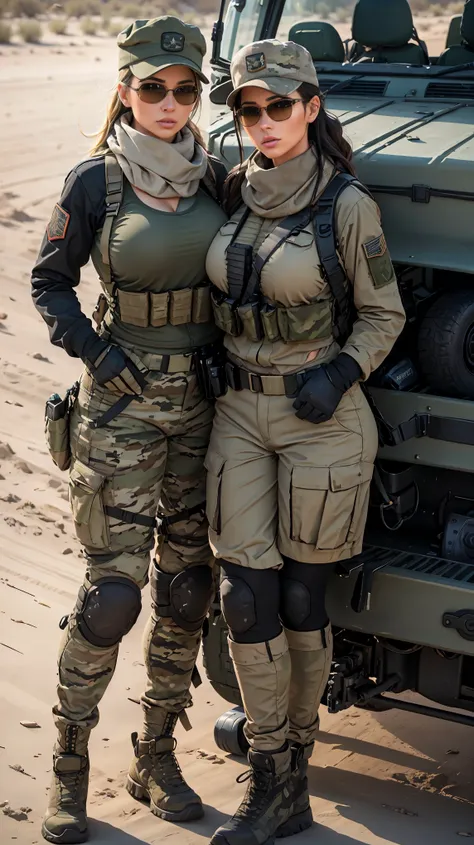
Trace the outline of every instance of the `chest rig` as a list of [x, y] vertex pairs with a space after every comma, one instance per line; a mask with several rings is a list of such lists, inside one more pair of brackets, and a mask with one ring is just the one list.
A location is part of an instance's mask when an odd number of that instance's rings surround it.
[[[118, 214], [123, 201], [124, 189], [124, 176], [115, 156], [110, 152], [105, 153], [106, 213], [100, 239], [100, 249], [103, 266], [101, 282], [104, 292], [99, 298], [94, 315], [95, 321], [99, 326], [107, 312], [112, 320], [115, 313], [125, 323], [140, 327], [161, 327], [169, 324], [177, 326], [189, 323], [205, 323], [210, 321], [212, 317], [210, 294], [210, 287], [207, 283], [196, 287], [154, 293], [149, 291], [133, 292], [122, 290], [114, 277], [110, 252], [113, 224]], [[216, 179], [210, 163], [207, 171], [201, 182], [201, 188], [217, 202], [218, 194]]]
[[[367, 189], [354, 177], [346, 173], [338, 173], [329, 183], [315, 205], [283, 219], [267, 236], [255, 255], [252, 246], [237, 242], [239, 235], [250, 213], [248, 207], [244, 212], [226, 252], [228, 295], [213, 288], [211, 298], [216, 324], [225, 332], [233, 336], [245, 335], [250, 341], [293, 342], [334, 338], [340, 345], [344, 344], [351, 332], [354, 319], [354, 308], [352, 288], [337, 253], [337, 237], [335, 221], [335, 211], [338, 198], [347, 187], [354, 185], [368, 195]], [[308, 304], [286, 307], [270, 301], [261, 291], [261, 274], [264, 266], [275, 252], [289, 239], [312, 224], [315, 241], [325, 280], [332, 295], [331, 299], [319, 297]]]

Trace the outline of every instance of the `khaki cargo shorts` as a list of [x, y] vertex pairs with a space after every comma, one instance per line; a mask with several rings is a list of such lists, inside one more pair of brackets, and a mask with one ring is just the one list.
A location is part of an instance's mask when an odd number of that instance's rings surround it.
[[331, 421], [317, 425], [297, 419], [292, 406], [292, 399], [229, 389], [226, 395], [217, 401], [212, 435], [205, 463], [207, 470], [207, 510], [210, 527], [210, 544], [215, 556], [243, 566], [259, 569], [281, 567], [283, 555], [305, 563], [327, 563], [349, 558], [361, 552], [368, 507], [370, 485], [378, 443], [376, 423], [358, 383], [346, 393]]

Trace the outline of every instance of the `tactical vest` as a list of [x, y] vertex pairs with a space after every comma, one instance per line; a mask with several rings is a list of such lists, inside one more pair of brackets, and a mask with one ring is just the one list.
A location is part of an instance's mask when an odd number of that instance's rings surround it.
[[[334, 337], [342, 347], [351, 333], [355, 313], [352, 288], [337, 253], [337, 236], [335, 222], [335, 211], [338, 197], [352, 184], [370, 196], [369, 191], [354, 177], [347, 173], [338, 173], [329, 183], [315, 205], [287, 217], [265, 238], [258, 252], [254, 256], [252, 246], [239, 243], [238, 236], [250, 213], [248, 207], [244, 212], [226, 252], [228, 295], [213, 287], [211, 299], [216, 325], [231, 336], [245, 335], [251, 341], [289, 342], [306, 341]], [[287, 307], [271, 302], [262, 294], [260, 282], [263, 266], [289, 237], [295, 235], [312, 223], [315, 241], [324, 276], [332, 295], [332, 300], [317, 299], [310, 303]]]
[[[106, 213], [100, 240], [100, 248], [103, 265], [103, 271], [101, 282], [104, 292], [99, 299], [93, 316], [97, 324], [101, 323], [107, 311], [111, 320], [116, 313], [124, 323], [140, 327], [160, 327], [170, 324], [175, 326], [191, 323], [206, 323], [212, 319], [212, 312], [210, 296], [210, 285], [206, 283], [196, 287], [155, 293], [147, 291], [141, 292], [131, 292], [122, 290], [114, 278], [111, 262], [110, 247], [113, 223], [118, 214], [123, 200], [124, 186], [124, 176], [115, 156], [109, 151], [105, 153]], [[201, 186], [216, 202], [219, 198], [219, 185], [210, 161], [207, 171], [201, 182]]]

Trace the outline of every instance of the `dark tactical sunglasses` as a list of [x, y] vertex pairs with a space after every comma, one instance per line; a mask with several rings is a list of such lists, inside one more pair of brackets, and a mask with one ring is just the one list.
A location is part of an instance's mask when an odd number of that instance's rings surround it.
[[283, 98], [270, 103], [266, 107], [262, 107], [255, 105], [245, 105], [236, 110], [237, 117], [244, 127], [250, 127], [256, 125], [261, 117], [264, 110], [270, 119], [278, 122], [288, 120], [292, 113], [294, 104], [305, 102], [300, 98]]
[[148, 81], [143, 83], [138, 87], [126, 86], [137, 92], [140, 99], [144, 102], [150, 104], [156, 104], [164, 100], [167, 94], [171, 92], [178, 104], [185, 106], [192, 105], [197, 101], [199, 93], [197, 86], [191, 84], [179, 86], [173, 89], [168, 89], [156, 82]]

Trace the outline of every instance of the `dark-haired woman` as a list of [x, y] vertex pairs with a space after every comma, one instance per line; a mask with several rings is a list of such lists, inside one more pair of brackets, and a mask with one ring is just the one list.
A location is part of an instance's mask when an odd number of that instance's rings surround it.
[[[247, 793], [235, 815], [213, 835], [213, 845], [262, 845], [311, 826], [306, 770], [318, 728], [318, 710], [330, 668], [332, 649], [331, 630], [325, 607], [326, 583], [335, 563], [361, 552], [377, 438], [376, 425], [359, 384], [383, 361], [404, 326], [404, 314], [376, 203], [352, 177], [351, 148], [343, 138], [341, 124], [325, 112], [311, 55], [298, 44], [263, 41], [246, 46], [235, 57], [230, 68], [234, 89], [227, 102], [235, 112], [237, 130], [242, 125], [257, 149], [247, 162], [230, 174], [228, 186], [234, 214], [215, 237], [207, 256], [207, 272], [215, 287], [213, 295], [216, 321], [225, 330], [227, 392], [218, 401], [206, 466], [208, 470], [207, 502], [211, 545], [221, 567], [221, 602], [229, 633], [229, 646], [245, 709], [250, 768]], [[345, 336], [328, 274], [334, 272], [320, 246], [312, 219], [329, 208], [336, 194], [335, 208], [322, 227], [324, 235], [334, 229], [334, 248], [328, 258], [338, 260], [354, 315]]]
[[[190, 725], [184, 710], [191, 705], [190, 686], [201, 637], [201, 630], [213, 593], [213, 558], [207, 539], [204, 459], [211, 431], [213, 408], [197, 383], [195, 357], [220, 337], [212, 318], [205, 263], [208, 246], [226, 217], [215, 199], [219, 161], [211, 163], [192, 118], [199, 106], [206, 41], [198, 28], [169, 15], [135, 22], [118, 35], [119, 80], [105, 123], [91, 157], [71, 170], [47, 230], [32, 277], [34, 303], [50, 328], [51, 341], [86, 364], [71, 418], [70, 432], [72, 456], [69, 489], [75, 527], [87, 564], [76, 605], [66, 622], [59, 658], [58, 700], [53, 710], [57, 731], [49, 803], [42, 829], [43, 838], [54, 843], [81, 843], [88, 838], [86, 808], [89, 768], [88, 739], [99, 718], [98, 706], [114, 674], [121, 639], [133, 626], [141, 609], [141, 591], [147, 584], [158, 507], [159, 531], [151, 574], [152, 613], [143, 638], [148, 684], [142, 696], [143, 726], [132, 738], [134, 752], [126, 787], [134, 797], [148, 800], [153, 814], [175, 822], [199, 818], [204, 814], [201, 799], [186, 782], [174, 754], [177, 718]], [[109, 308], [97, 333], [83, 312], [75, 292], [81, 269], [91, 257], [101, 281]]]

